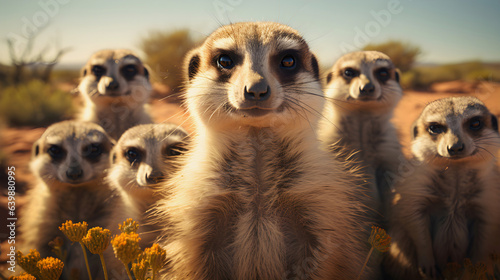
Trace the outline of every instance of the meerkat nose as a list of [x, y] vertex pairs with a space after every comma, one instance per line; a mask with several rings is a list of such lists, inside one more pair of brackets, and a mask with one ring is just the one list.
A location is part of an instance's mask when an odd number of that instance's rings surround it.
[[69, 179], [73, 180], [77, 180], [83, 177], [83, 170], [81, 168], [77, 167], [75, 168], [70, 168], [66, 171], [66, 175]]
[[269, 87], [265, 81], [262, 82], [256, 83], [253, 85], [249, 87], [245, 86], [244, 91], [244, 95], [246, 100], [259, 101], [264, 101], [266, 100], [271, 96]]
[[463, 143], [462, 142], [458, 142], [452, 145], [447, 147], [448, 152], [451, 156], [455, 156], [460, 155], [463, 153], [465, 147]]
[[117, 90], [119, 87], [119, 83], [114, 79], [112, 79], [108, 85], [107, 84], [106, 89], [113, 90]]
[[370, 82], [364, 85], [365, 86], [360, 87], [360, 93], [363, 94], [372, 94], [375, 90], [375, 86]]

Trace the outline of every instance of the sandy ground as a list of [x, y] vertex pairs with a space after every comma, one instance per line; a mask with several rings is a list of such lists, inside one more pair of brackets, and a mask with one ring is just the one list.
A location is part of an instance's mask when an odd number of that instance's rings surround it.
[[[452, 82], [436, 85], [432, 88], [441, 92], [423, 92], [407, 91], [395, 111], [393, 121], [399, 132], [404, 151], [408, 155], [408, 148], [410, 140], [410, 128], [412, 123], [418, 116], [425, 105], [431, 101], [445, 97], [469, 95], [475, 96], [482, 100], [489, 108], [493, 113], [500, 117], [500, 84], [484, 82], [471, 85], [463, 82]], [[16, 180], [19, 193], [17, 194], [16, 203], [17, 211], [24, 203], [23, 194], [29, 184], [33, 182], [33, 178], [29, 171], [28, 163], [30, 159], [32, 144], [38, 139], [46, 128], [9, 128], [2, 131], [0, 139], [2, 141], [1, 148], [8, 156], [8, 166], [16, 166]], [[154, 99], [151, 104], [151, 114], [156, 122], [171, 122], [182, 126], [188, 130], [191, 130], [190, 123], [186, 112], [176, 103], [169, 103], [161, 99]], [[7, 201], [4, 190], [0, 199], [0, 224], [3, 224], [7, 217]], [[5, 264], [7, 248], [6, 241], [1, 244], [1, 251], [0, 262]], [[8, 231], [4, 225], [0, 229], [0, 241], [5, 241], [8, 236]], [[0, 182], [2, 190], [6, 189], [6, 178], [2, 178]]]

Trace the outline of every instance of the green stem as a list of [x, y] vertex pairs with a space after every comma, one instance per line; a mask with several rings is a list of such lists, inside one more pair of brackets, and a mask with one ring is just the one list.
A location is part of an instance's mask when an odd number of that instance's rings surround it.
[[374, 247], [372, 246], [370, 250], [363, 266], [361, 270], [359, 276], [358, 274], [357, 280], [361, 279], [361, 277], [363, 273], [363, 271], [366, 266], [373, 251]]
[[155, 269], [151, 271], [153, 272], [152, 275], [152, 279], [150, 280], [155, 280], [156, 270]]
[[87, 270], [88, 274], [89, 280], [92, 280], [92, 278], [89, 265], [87, 256], [85, 247], [82, 242], [79, 242], [80, 246], [81, 245], [83, 252], [84, 257]]
[[127, 265], [124, 264], [127, 274], [130, 280], [133, 280], [133, 278]]
[[99, 254], [103, 269], [105, 280], [108, 280], [108, 275], [106, 266], [104, 258], [102, 253]]

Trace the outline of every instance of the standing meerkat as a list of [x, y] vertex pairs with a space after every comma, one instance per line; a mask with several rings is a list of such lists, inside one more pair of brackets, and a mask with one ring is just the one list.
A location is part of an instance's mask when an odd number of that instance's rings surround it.
[[174, 172], [177, 168], [177, 162], [178, 156], [185, 151], [186, 145], [187, 132], [183, 129], [174, 124], [162, 123], [164, 124], [148, 124], [136, 126], [126, 131], [120, 138], [111, 153], [111, 166], [106, 179], [113, 185], [126, 191], [138, 212], [141, 216], [140, 223], [141, 236], [143, 243], [149, 247], [159, 233], [159, 228], [151, 223], [148, 216], [149, 210], [156, 202], [160, 197], [157, 193], [157, 186]]
[[151, 92], [151, 86], [149, 80], [149, 74], [147, 68], [135, 54], [128, 50], [117, 49], [115, 50], [102, 50], [93, 54], [81, 72], [81, 81], [77, 89], [82, 95], [84, 102], [84, 107], [78, 119], [85, 121], [89, 121], [100, 124], [112, 138], [116, 140], [129, 128], [139, 124], [143, 124], [152, 123], [147, 106]]
[[[20, 220], [21, 229], [22, 251], [26, 252], [30, 249], [37, 249], [43, 257], [51, 255], [51, 249], [48, 243], [58, 236], [65, 237], [58, 227], [68, 220], [75, 222], [87, 221], [89, 228], [97, 226], [105, 228], [115, 229], [114, 234], [118, 229], [118, 224], [133, 214], [128, 211], [134, 207], [126, 200], [120, 189], [112, 187], [104, 182], [104, 171], [109, 165], [109, 154], [112, 147], [112, 141], [100, 126], [91, 122], [65, 121], [50, 126], [34, 144], [30, 168], [36, 179], [36, 184], [30, 191], [27, 204], [23, 210]], [[81, 247], [72, 245], [70, 240], [66, 239], [63, 250], [68, 252], [63, 279], [73, 278], [75, 272], [81, 279], [88, 278]], [[89, 254], [93, 277], [101, 276], [99, 256]], [[113, 269], [113, 265], [109, 264], [108, 268]]]
[[[277, 279], [299, 278], [310, 279], [355, 279], [359, 273], [368, 251], [365, 232], [358, 216], [364, 209], [356, 199], [356, 194], [349, 186], [354, 181], [344, 173], [339, 163], [321, 149], [315, 132], [319, 111], [323, 108], [324, 99], [319, 79], [318, 63], [305, 41], [296, 30], [281, 24], [269, 22], [234, 23], [221, 27], [211, 34], [200, 47], [191, 51], [187, 57], [187, 89], [185, 94], [188, 110], [194, 119], [195, 129], [191, 147], [180, 170], [165, 185], [165, 196], [157, 210], [165, 231], [160, 241], [169, 253], [169, 266], [164, 272], [164, 279]], [[363, 276], [372, 280], [369, 268]]]
[[392, 214], [393, 218], [389, 232], [393, 239], [388, 270], [397, 279], [420, 279], [418, 270], [429, 277], [437, 277], [443, 273], [447, 263], [454, 262], [462, 265], [465, 258], [471, 258], [472, 262], [482, 261], [487, 265], [489, 254], [493, 252], [499, 235], [500, 213], [500, 177], [496, 165], [496, 154], [500, 147], [497, 118], [491, 114], [481, 101], [473, 97], [453, 97], [437, 100], [427, 105], [413, 126], [412, 152], [418, 163], [413, 172], [396, 184], [396, 194]]
[[372, 196], [383, 206], [391, 192], [393, 178], [396, 174], [400, 163], [405, 161], [401, 149], [396, 130], [390, 121], [395, 108], [402, 96], [402, 89], [399, 84], [399, 76], [398, 71], [388, 56], [380, 52], [374, 51], [361, 51], [347, 54], [341, 57], [334, 65], [327, 76], [327, 84], [325, 92], [327, 103], [323, 112], [324, 118], [321, 122], [320, 129], [320, 139], [329, 146], [335, 154], [342, 152], [348, 159], [361, 164], [362, 173], [369, 178]]

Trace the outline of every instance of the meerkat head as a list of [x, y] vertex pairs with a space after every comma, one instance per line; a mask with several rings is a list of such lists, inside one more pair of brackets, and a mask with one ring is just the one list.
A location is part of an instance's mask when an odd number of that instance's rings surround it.
[[102, 50], [93, 54], [81, 71], [81, 81], [77, 90], [87, 98], [89, 98], [95, 102], [106, 99], [115, 98], [133, 98], [135, 102], [141, 101], [146, 102], [150, 96], [151, 86], [149, 80], [149, 73], [146, 67], [136, 55], [128, 50], [116, 49], [118, 50]]
[[77, 186], [91, 182], [102, 178], [104, 170], [108, 168], [109, 164], [109, 153], [112, 147], [112, 141], [105, 132], [99, 125], [90, 122], [70, 121], [65, 121], [51, 125], [48, 127], [39, 140], [34, 143], [33, 148], [32, 159], [30, 163], [30, 167], [32, 171], [37, 177], [42, 179], [49, 187], [65, 186]]
[[496, 155], [500, 146], [500, 136], [498, 130], [498, 123], [497, 119], [485, 106], [480, 100], [474, 97], [454, 97], [436, 100], [428, 104], [413, 125], [412, 131], [413, 135], [412, 148], [413, 154], [419, 159], [446, 165], [455, 162], [465, 162], [470, 163], [487, 161]]
[[363, 111], [390, 109], [394, 108], [402, 96], [402, 90], [399, 83], [399, 75], [398, 71], [388, 56], [380, 52], [374, 51], [362, 51], [345, 54], [334, 65], [328, 74], [326, 79], [327, 83], [326, 96], [334, 100], [347, 101], [348, 107]]
[[186, 99], [190, 110], [195, 117], [210, 126], [236, 126], [267, 127], [292, 120], [308, 122], [322, 107], [323, 96], [319, 79], [318, 63], [305, 41], [296, 30], [284, 25], [268, 22], [243, 22], [221, 27], [211, 34], [200, 47], [190, 52], [187, 57], [186, 68], [187, 86]]
[[185, 151], [187, 134], [185, 130], [173, 124], [147, 124], [133, 127], [125, 132], [114, 147], [111, 153], [111, 166], [108, 178], [113, 184], [120, 186], [129, 193], [140, 196], [146, 196], [151, 194], [155, 186], [176, 170], [176, 162], [179, 156]]

